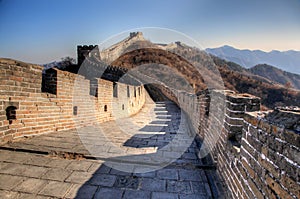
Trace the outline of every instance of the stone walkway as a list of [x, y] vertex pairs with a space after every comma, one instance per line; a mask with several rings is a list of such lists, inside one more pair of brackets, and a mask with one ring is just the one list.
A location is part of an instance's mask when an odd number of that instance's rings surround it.
[[22, 139], [2, 146], [0, 152], [0, 198], [111, 198], [115, 199], [122, 198], [203, 198], [209, 198], [220, 197], [217, 178], [214, 170], [204, 164], [196, 157], [197, 145], [188, 134], [188, 129], [185, 125], [185, 119], [176, 105], [170, 102], [153, 103], [149, 98], [146, 104], [139, 114], [129, 118], [104, 123], [98, 126], [91, 126], [75, 130], [48, 134]]

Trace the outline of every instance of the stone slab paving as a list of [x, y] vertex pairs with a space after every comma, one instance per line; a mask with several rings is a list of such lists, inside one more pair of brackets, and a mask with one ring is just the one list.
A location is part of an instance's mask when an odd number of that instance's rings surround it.
[[[0, 151], [0, 198], [111, 198], [115, 199], [122, 198], [174, 198], [178, 199], [187, 198], [213, 198], [212, 179], [216, 185], [217, 180], [214, 170], [206, 171], [202, 170], [203, 163], [196, 156], [196, 143], [188, 135], [188, 129], [185, 125], [184, 119], [179, 110], [175, 105], [169, 102], [154, 103], [148, 100], [145, 106], [140, 113], [132, 117], [117, 121], [103, 123], [100, 130], [95, 127], [87, 127], [81, 130], [82, 134], [72, 131], [53, 133], [20, 140], [6, 145]], [[51, 154], [37, 152], [49, 152], [51, 151], [69, 152], [84, 154], [84, 157], [72, 159], [72, 157], [64, 158]], [[207, 177], [207, 173], [212, 176]]]
[[[208, 198], [212, 197], [210, 188], [203, 170], [198, 168], [192, 168], [176, 165], [170, 165], [152, 172], [142, 173], [130, 173], [119, 171], [113, 168], [106, 166], [105, 161], [97, 160], [74, 160], [58, 159], [53, 157], [21, 152], [9, 151], [0, 150], [1, 155], [5, 154], [6, 157], [18, 155], [21, 155], [29, 159], [40, 159], [41, 165], [37, 165], [37, 163], [32, 164], [21, 159], [18, 161], [6, 159], [4, 160], [0, 159], [1, 163], [0, 176], [0, 198], [24, 198], [25, 196], [29, 198], [123, 198]], [[54, 164], [45, 164], [48, 160], [56, 162]]]

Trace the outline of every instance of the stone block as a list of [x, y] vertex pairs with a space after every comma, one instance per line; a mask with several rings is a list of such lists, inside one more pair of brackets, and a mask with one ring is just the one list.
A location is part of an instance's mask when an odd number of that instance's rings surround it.
[[232, 125], [243, 125], [244, 122], [242, 121], [244, 120], [231, 118], [229, 117], [225, 117], [225, 121], [228, 123]]
[[103, 188], [101, 187], [96, 193], [94, 197], [94, 199], [121, 199], [124, 191], [120, 189], [114, 188]]
[[279, 168], [274, 165], [274, 164], [267, 160], [262, 158], [261, 156], [260, 158], [259, 156], [258, 161], [262, 167], [263, 167], [271, 173], [272, 173], [272, 175], [276, 178], [280, 178], [280, 172]]
[[[243, 158], [241, 161], [241, 162], [245, 169], [246, 169], [245, 173], [247, 173], [253, 180], [257, 174]], [[244, 175], [246, 174], [243, 175], [245, 179], [248, 177]]]
[[296, 170], [298, 170], [297, 166], [292, 164], [289, 162], [288, 162], [284, 157], [280, 163], [280, 168], [281, 166], [282, 170], [284, 170], [289, 177], [294, 180], [297, 181], [298, 176], [299, 178], [299, 173], [297, 173], [298, 171]]
[[283, 152], [283, 155], [287, 156], [290, 159], [295, 162], [299, 165], [300, 165], [300, 149], [297, 148], [292, 146], [285, 145]]
[[35, 194], [39, 192], [48, 182], [45, 180], [38, 179], [32, 178], [28, 178], [12, 190], [17, 191], [28, 193], [32, 193]]
[[258, 119], [252, 115], [248, 113], [245, 113], [244, 120], [254, 126], [257, 127], [259, 122], [259, 119]]
[[166, 180], [155, 179], [154, 177], [154, 179], [150, 178], [143, 178], [141, 182], [141, 188], [142, 190], [153, 191], [163, 192], [166, 191]]
[[264, 197], [261, 191], [261, 190], [258, 189], [254, 182], [250, 179], [247, 180], [247, 181], [251, 189], [255, 196], [255, 198], [262, 199], [264, 199]]
[[245, 104], [241, 103], [243, 104], [235, 104], [228, 101], [226, 102], [226, 106], [229, 112], [233, 111], [232, 112], [240, 111], [240, 113], [242, 116], [245, 110]]
[[31, 177], [38, 178], [42, 176], [48, 169], [44, 167], [40, 167], [27, 165], [17, 164], [10, 164], [12, 165], [7, 165], [7, 166], [2, 168], [0, 172], [1, 173], [9, 174], [13, 175], [17, 174], [26, 177]]
[[242, 111], [239, 112], [235, 111], [231, 111], [230, 109], [226, 109], [226, 113], [229, 117], [236, 118], [243, 118], [245, 115], [246, 114]]
[[39, 194], [53, 197], [62, 198], [63, 198], [65, 194], [66, 194], [69, 189], [71, 185], [70, 183], [61, 182], [51, 181], [49, 183], [45, 185], [43, 189], [39, 192]]
[[135, 190], [125, 190], [124, 196], [121, 198], [126, 199], [141, 198], [150, 198], [150, 196], [151, 192], [147, 191]]
[[15, 187], [19, 184], [25, 180], [25, 178], [24, 177], [8, 175], [1, 174], [0, 181], [0, 189], [5, 190], [10, 190]]
[[71, 162], [70, 160], [60, 159], [50, 159], [52, 160], [48, 163], [47, 164], [48, 167], [61, 168], [66, 168]]
[[128, 172], [128, 175], [126, 176], [117, 176], [116, 182], [114, 183], [114, 187], [130, 189], [138, 189], [138, 187], [140, 183], [141, 179], [134, 176], [131, 176]]
[[178, 194], [174, 193], [164, 192], [152, 192], [152, 199], [163, 199], [161, 198], [166, 199], [178, 199], [179, 195], [178, 197]]
[[76, 161], [72, 161], [67, 167], [68, 170], [75, 170], [82, 171], [86, 171], [91, 167], [92, 163], [93, 162], [86, 161], [82, 161], [78, 160]]
[[0, 198], [7, 199], [14, 199], [18, 197], [19, 197], [19, 196], [18, 192], [8, 191], [4, 190], [0, 190]]
[[116, 176], [115, 175], [101, 174], [95, 174], [89, 181], [90, 184], [93, 185], [97, 185], [101, 186], [112, 187], [114, 184], [116, 180]]
[[282, 188], [280, 184], [269, 176], [266, 177], [266, 182], [269, 187], [274, 191], [276, 195], [275, 196], [282, 198], [292, 199], [291, 195], [286, 191]]
[[[258, 140], [254, 137], [252, 136], [247, 136], [247, 138], [246, 138], [248, 142], [256, 151], [260, 152], [263, 144]], [[254, 156], [257, 157], [257, 156], [258, 155]], [[256, 154], [251, 154], [254, 155]]]
[[298, 183], [294, 180], [288, 176], [286, 175], [282, 175], [280, 182], [283, 186], [284, 187], [290, 192], [296, 196], [298, 198], [300, 198], [300, 187]]
[[79, 199], [92, 199], [94, 196], [98, 187], [97, 186], [85, 185], [77, 184], [73, 184], [69, 191], [68, 192], [65, 196], [65, 198], [72, 199], [74, 198]]
[[76, 184], [77, 183], [81, 184], [86, 182], [92, 178], [93, 174], [93, 173], [86, 172], [80, 171], [75, 171], [64, 181], [74, 183]]
[[162, 170], [158, 170], [156, 176], [160, 179], [169, 179], [178, 180], [178, 175], [177, 170], [173, 169], [160, 169]]
[[42, 179], [45, 179], [59, 181], [64, 181], [72, 172], [73, 171], [57, 168], [51, 168], [53, 169], [49, 169], [42, 177]]
[[281, 165], [283, 158], [284, 157], [280, 155], [280, 151], [279, 154], [277, 150], [273, 150], [269, 148], [268, 151], [268, 155], [265, 157], [269, 157], [267, 158], [271, 160], [269, 161], [271, 161], [277, 166], [282, 169]]
[[260, 103], [247, 103], [246, 106], [246, 111], [249, 112], [259, 111], [260, 109]]
[[293, 131], [289, 130], [284, 130], [284, 131], [281, 138], [291, 144], [299, 148], [300, 148], [300, 135]]
[[204, 175], [203, 171], [197, 170], [190, 170], [180, 169], [178, 170], [179, 174], [179, 179], [182, 180], [198, 181], [202, 181], [202, 175]]
[[190, 182], [186, 181], [178, 181], [168, 180], [167, 183], [167, 191], [173, 193], [182, 193], [189, 194], [193, 193], [191, 187]]

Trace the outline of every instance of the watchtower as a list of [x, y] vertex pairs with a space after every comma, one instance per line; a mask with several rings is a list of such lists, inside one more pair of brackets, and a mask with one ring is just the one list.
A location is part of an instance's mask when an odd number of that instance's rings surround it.
[[77, 61], [78, 65], [81, 65], [86, 57], [89, 57], [94, 56], [100, 59], [100, 57], [98, 45], [78, 45], [77, 48], [77, 59], [78, 59]]

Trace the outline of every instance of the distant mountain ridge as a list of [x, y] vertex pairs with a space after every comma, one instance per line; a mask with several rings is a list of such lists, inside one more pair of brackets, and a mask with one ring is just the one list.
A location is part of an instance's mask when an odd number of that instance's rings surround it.
[[[181, 42], [177, 42], [168, 44], [163, 44], [153, 43], [143, 37], [142, 33], [135, 32], [119, 42], [99, 52], [101, 61], [97, 58], [92, 60], [96, 62], [104, 62], [130, 71], [137, 67], [145, 66], [142, 70], [147, 73], [147, 78], [154, 77], [175, 86], [178, 89], [185, 89], [184, 85], [190, 85], [196, 93], [201, 92], [205, 89], [224, 89], [224, 87], [219, 88], [219, 83], [224, 84], [225, 88], [240, 93], [249, 93], [260, 97], [263, 107], [273, 108], [276, 106], [294, 106], [300, 104], [300, 91], [291, 88], [287, 88], [273, 79], [256, 74], [238, 64], [231, 61], [227, 61], [216, 56], [207, 56], [207, 53], [197, 48], [189, 46]], [[74, 72], [74, 66], [63, 69]], [[213, 66], [219, 71], [221, 78], [220, 80]], [[166, 68], [157, 67], [160, 65], [169, 66]], [[199, 66], [199, 70], [195, 70], [195, 66]], [[281, 74], [278, 70], [275, 74]], [[202, 74], [205, 74], [205, 82]], [[75, 68], [81, 67], [77, 65]]]
[[[161, 64], [169, 66], [173, 70], [171, 74], [169, 70], [160, 69], [156, 71], [155, 67], [143, 68], [144, 72], [152, 76], [158, 77], [165, 80], [178, 88], [182, 85], [181, 79], [177, 79], [172, 75], [178, 73], [194, 87], [196, 92], [200, 91], [207, 88], [214, 88], [212, 85], [217, 80], [215, 72], [211, 67], [210, 61], [207, 62], [207, 53], [194, 47], [191, 47], [181, 42], [177, 42], [168, 44], [154, 43], [141, 37], [138, 39], [130, 36], [114, 45], [106, 50], [108, 57], [119, 55], [121, 56], [112, 62], [112, 65], [130, 70], [137, 66], [152, 64]], [[300, 96], [300, 92], [293, 89], [288, 89], [282, 84], [280, 84], [272, 79], [256, 74], [236, 63], [224, 60], [216, 56], [210, 56], [219, 71], [226, 89], [230, 89], [239, 93], [249, 93], [260, 97], [263, 105], [270, 108], [283, 105], [288, 106], [299, 104]], [[202, 76], [194, 67], [194, 65], [199, 65], [200, 63], [202, 74], [206, 74], [207, 80], [211, 84], [210, 87], [203, 80]]]
[[300, 90], [300, 75], [284, 71], [273, 66], [272, 66], [265, 64], [260, 64], [248, 69], [251, 73], [264, 77], [277, 83], [293, 87]]
[[242, 50], [226, 45], [218, 48], [207, 48], [205, 51], [211, 54], [219, 57], [223, 59], [237, 63], [243, 67], [250, 68], [256, 65], [261, 64], [266, 64], [274, 66], [286, 71], [293, 73], [300, 74], [300, 51], [288, 50], [290, 51], [280, 51], [274, 50], [269, 52], [265, 52], [260, 50]]

